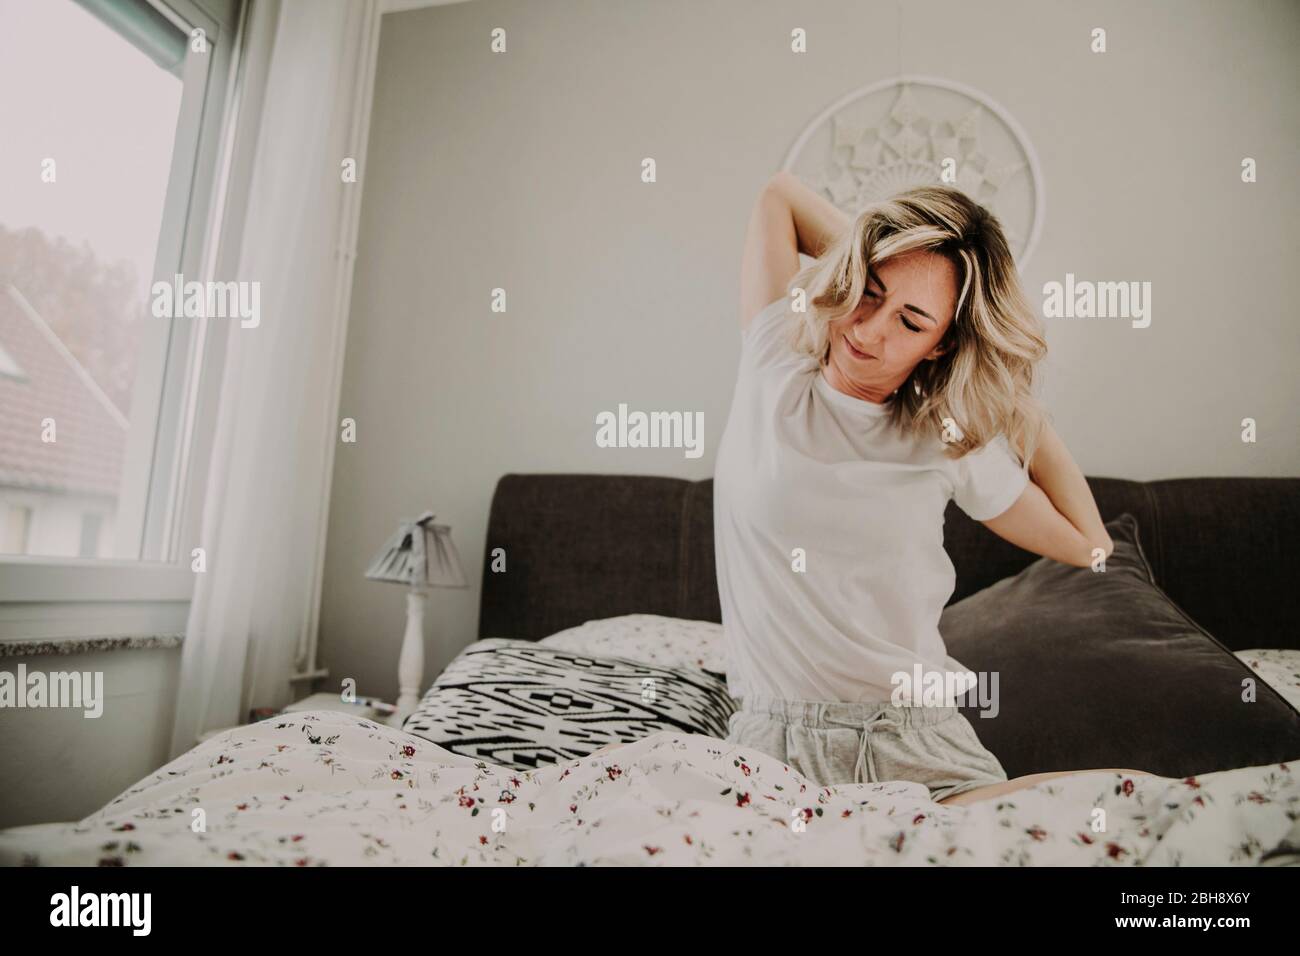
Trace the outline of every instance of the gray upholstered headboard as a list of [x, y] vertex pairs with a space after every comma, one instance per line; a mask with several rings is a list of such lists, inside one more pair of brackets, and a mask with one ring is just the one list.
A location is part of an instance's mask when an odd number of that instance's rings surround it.
[[[692, 481], [668, 477], [590, 474], [507, 474], [500, 479], [491, 504], [482, 583], [479, 636], [537, 639], [588, 620], [633, 613], [646, 613], [698, 620], [720, 621], [712, 536], [712, 480]], [[1138, 521], [1142, 543], [1159, 585], [1187, 612], [1231, 649], [1300, 647], [1300, 591], [1294, 580], [1300, 527], [1300, 478], [1228, 478], [1175, 479], [1146, 482], [1088, 477], [1104, 521], [1129, 511]], [[956, 568], [954, 602], [1024, 568], [1037, 557], [1002, 540], [949, 503], [945, 518], [945, 545]], [[494, 548], [506, 549], [506, 573], [493, 573], [490, 559]]]

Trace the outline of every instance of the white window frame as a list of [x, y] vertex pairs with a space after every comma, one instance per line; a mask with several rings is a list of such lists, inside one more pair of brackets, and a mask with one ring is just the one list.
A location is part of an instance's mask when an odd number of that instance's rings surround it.
[[[172, 561], [178, 556], [168, 534], [170, 504], [178, 499], [181, 424], [188, 415], [185, 386], [202, 356], [196, 354], [201, 319], [173, 318], [160, 321], [150, 317], [140, 347], [131, 407], [131, 421], [154, 422], [154, 429], [130, 429], [120, 486], [115, 553], [145, 560]], [[198, 279], [202, 263], [206, 210], [201, 201], [211, 188], [221, 116], [221, 90], [213, 88], [213, 98], [207, 98], [209, 83], [216, 87], [229, 70], [232, 46], [216, 21], [187, 0], [167, 0], [171, 5], [150, 1], [185, 33], [202, 28], [209, 52], [198, 53], [188, 44], [182, 75], [183, 88], [152, 281], [169, 281], [175, 273]]]
[[[177, 627], [195, 586], [187, 543], [199, 540], [206, 472], [225, 351], [225, 323], [183, 318], [160, 322], [146, 335], [134, 389], [132, 412], [155, 422], [150, 434], [129, 438], [114, 534], [127, 527], [127, 550], [141, 559], [109, 559], [0, 555], [0, 641], [32, 637], [75, 639], [114, 632], [113, 610], [120, 607], [122, 624], [137, 632]], [[250, 83], [241, 50], [253, 3], [278, 8], [273, 0], [147, 0], [188, 34], [195, 27], [204, 29], [209, 52], [196, 54], [187, 41], [182, 98], [153, 279], [167, 279], [177, 272], [201, 281], [233, 266], [238, 244], [226, 242], [232, 230], [224, 215], [237, 151], [251, 154], [256, 122], [239, 123], [245, 84], [256, 86], [264, 78], [265, 62]]]

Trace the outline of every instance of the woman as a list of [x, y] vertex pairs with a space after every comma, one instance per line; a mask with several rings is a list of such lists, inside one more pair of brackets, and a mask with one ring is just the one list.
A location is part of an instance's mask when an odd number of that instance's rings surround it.
[[[936, 624], [956, 582], [943, 545], [943, 514], [949, 498], [999, 536], [1026, 550], [1083, 568], [1113, 548], [1085, 479], [1031, 395], [1034, 366], [1047, 352], [1040, 322], [1021, 291], [1015, 266], [998, 220], [955, 188], [924, 186], [868, 207], [854, 220], [785, 172], [767, 183], [750, 219], [741, 272], [742, 355], [730, 416], [719, 447], [714, 486], [715, 546], [731, 693], [741, 701], [727, 739], [776, 757], [821, 785], [903, 779], [923, 783], [940, 804], [968, 803], [1029, 786], [1062, 772], [1009, 779], [949, 697], [943, 706], [923, 706], [919, 696], [891, 703], [898, 675], [966, 672], [946, 651]], [[799, 252], [817, 260], [801, 271]]]

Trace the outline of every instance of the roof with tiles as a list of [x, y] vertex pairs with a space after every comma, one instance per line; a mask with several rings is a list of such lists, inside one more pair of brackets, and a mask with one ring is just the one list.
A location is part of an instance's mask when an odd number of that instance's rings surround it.
[[[118, 495], [128, 425], [126, 419], [44, 321], [12, 285], [0, 290], [0, 486], [51, 493], [114, 497]], [[55, 421], [55, 442], [42, 441], [44, 419]]]

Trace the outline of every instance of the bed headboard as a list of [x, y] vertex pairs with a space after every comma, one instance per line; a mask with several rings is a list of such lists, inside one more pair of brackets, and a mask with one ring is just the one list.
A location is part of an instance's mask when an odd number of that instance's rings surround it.
[[[588, 620], [638, 612], [720, 622], [712, 536], [712, 480], [692, 481], [670, 477], [600, 474], [506, 474], [497, 483], [489, 515], [481, 596], [479, 636], [535, 640]], [[1088, 477], [1104, 521], [1128, 511], [1137, 518], [1142, 543], [1161, 589], [1229, 648], [1300, 647], [1300, 589], [1295, 587], [1296, 542], [1300, 539], [1300, 478], [1186, 478], [1145, 482]], [[945, 544], [957, 572], [954, 602], [1024, 568], [1037, 557], [1002, 540], [949, 503], [945, 516]], [[497, 547], [505, 550], [506, 572], [492, 571], [492, 553]]]

